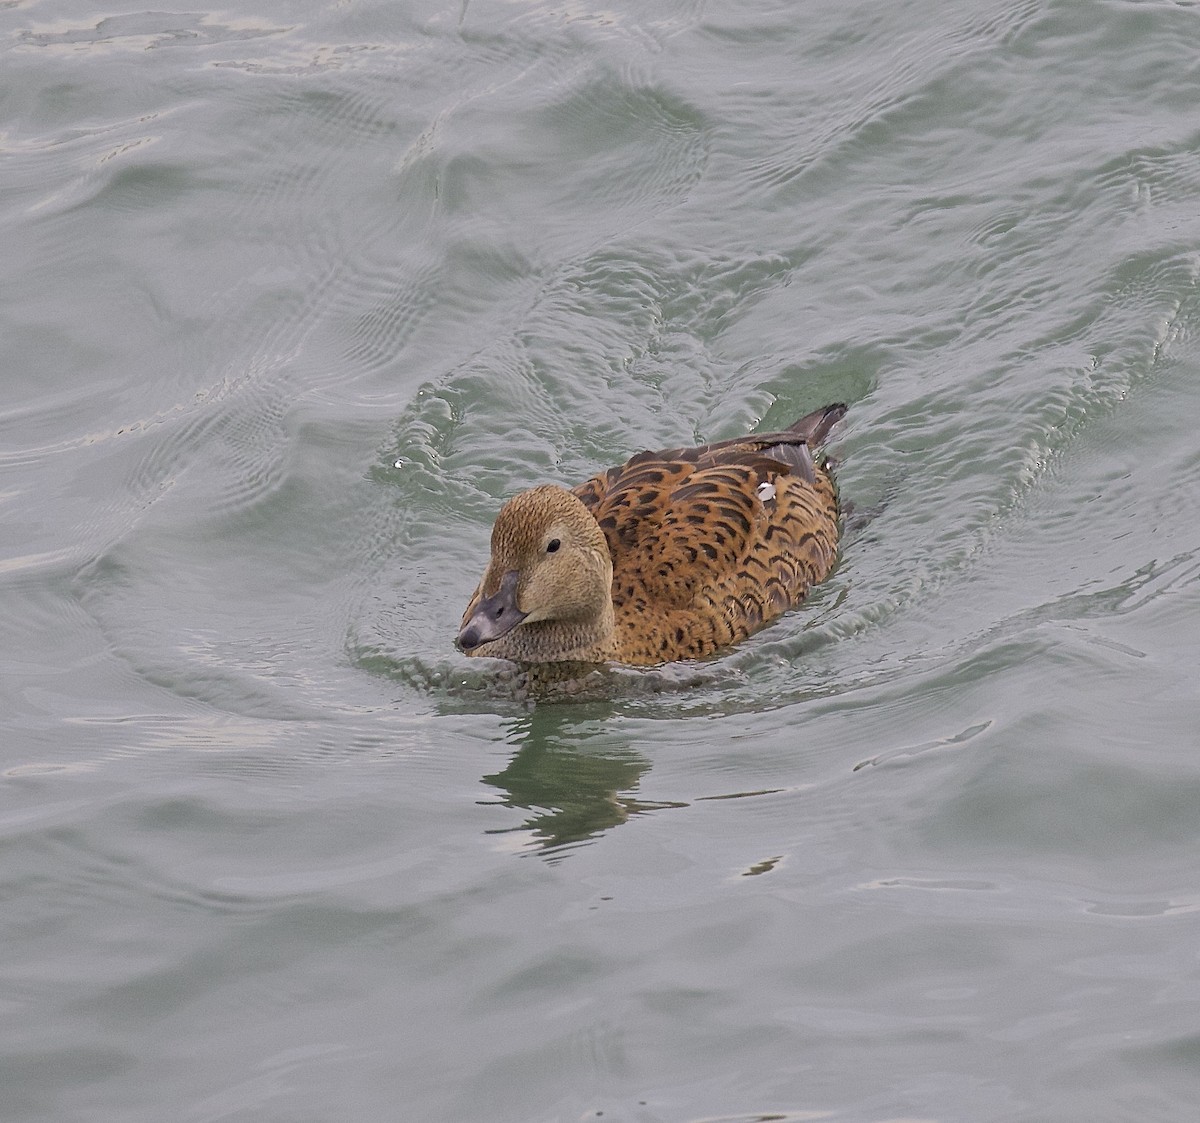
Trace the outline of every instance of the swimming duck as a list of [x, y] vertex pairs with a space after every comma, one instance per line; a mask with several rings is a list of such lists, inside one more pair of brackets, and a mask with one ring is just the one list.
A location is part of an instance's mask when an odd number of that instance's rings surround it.
[[644, 452], [572, 489], [547, 483], [516, 495], [502, 507], [492, 530], [490, 562], [464, 614], [457, 643], [467, 655], [499, 657], [523, 664], [612, 662], [644, 666], [704, 657], [747, 636], [800, 601], [833, 568], [838, 540], [838, 498], [827, 464], [811, 453], [847, 411], [839, 402], [810, 413], [782, 432], [743, 436], [697, 447]]

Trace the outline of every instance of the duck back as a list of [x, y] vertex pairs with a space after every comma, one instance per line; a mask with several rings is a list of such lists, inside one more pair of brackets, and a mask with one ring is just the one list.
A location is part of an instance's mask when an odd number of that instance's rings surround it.
[[636, 666], [703, 657], [744, 638], [805, 598], [812, 585], [826, 578], [835, 561], [839, 534], [837, 493], [827, 465], [816, 460], [812, 451], [847, 410], [840, 402], [809, 414], [784, 431], [736, 438], [697, 447], [645, 452], [573, 489], [603, 531], [612, 560], [614, 624], [611, 658]]

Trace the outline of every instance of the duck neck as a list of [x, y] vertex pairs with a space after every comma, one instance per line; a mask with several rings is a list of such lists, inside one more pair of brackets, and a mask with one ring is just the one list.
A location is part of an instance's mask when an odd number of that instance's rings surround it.
[[614, 657], [615, 614], [610, 596], [599, 613], [594, 617], [539, 621], [519, 626], [494, 645], [494, 654], [521, 663], [565, 662], [570, 661], [602, 663]]

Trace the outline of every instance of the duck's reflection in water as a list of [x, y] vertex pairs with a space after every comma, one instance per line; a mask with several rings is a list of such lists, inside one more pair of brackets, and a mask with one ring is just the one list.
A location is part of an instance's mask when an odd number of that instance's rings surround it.
[[566, 846], [588, 840], [642, 812], [686, 805], [674, 802], [650, 802], [637, 799], [635, 792], [650, 763], [615, 729], [610, 706], [603, 714], [594, 706], [582, 707], [538, 707], [506, 723], [506, 737], [518, 750], [502, 772], [482, 777], [484, 782], [504, 793], [498, 803], [530, 813], [522, 824], [488, 833], [522, 833], [529, 837], [533, 845], [551, 854]]

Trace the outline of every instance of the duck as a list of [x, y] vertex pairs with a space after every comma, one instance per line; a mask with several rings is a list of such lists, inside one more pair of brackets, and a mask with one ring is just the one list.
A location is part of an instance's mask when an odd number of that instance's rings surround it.
[[456, 643], [467, 656], [501, 658], [517, 664], [621, 664], [641, 667], [706, 658], [742, 640], [805, 599], [811, 587], [827, 577], [836, 561], [839, 538], [839, 502], [830, 459], [816, 451], [848, 408], [839, 401], [808, 414], [781, 431], [741, 436], [695, 447], [642, 452], [572, 488], [546, 483], [513, 496], [501, 507], [492, 530], [489, 563], [464, 613]]

